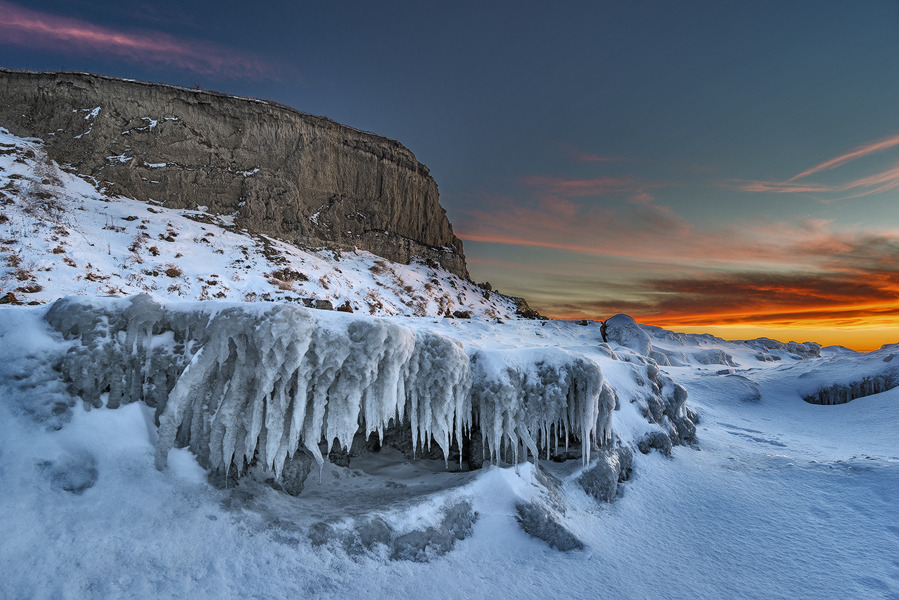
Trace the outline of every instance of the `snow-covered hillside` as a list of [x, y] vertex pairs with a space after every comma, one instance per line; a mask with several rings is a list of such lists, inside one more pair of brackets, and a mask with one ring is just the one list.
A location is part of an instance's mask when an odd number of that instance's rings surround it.
[[[488, 598], [560, 596], [579, 598], [899, 598], [899, 529], [896, 518], [899, 464], [898, 344], [871, 353], [762, 339], [736, 342], [642, 326], [625, 315], [583, 323], [517, 319], [515, 299], [493, 294], [426, 264], [397, 265], [367, 254], [303, 250], [233, 229], [221, 216], [167, 209], [110, 196], [42, 158], [40, 143], [0, 133], [0, 256], [3, 290], [41, 305], [0, 307], [0, 598], [286, 598]], [[306, 308], [304, 299], [349, 305], [354, 314]], [[472, 318], [444, 318], [448, 311], [469, 311]]]
[[18, 138], [0, 127], [0, 293], [13, 292], [18, 300], [44, 303], [66, 295], [130, 295], [147, 292], [162, 298], [179, 299], [294, 302], [327, 301], [333, 308], [344, 307], [363, 314], [384, 315], [446, 316], [461, 310], [481, 319], [513, 318], [518, 307], [513, 299], [485, 290], [436, 266], [418, 262], [403, 266], [363, 251], [349, 252], [302, 249], [265, 236], [251, 234], [231, 226], [232, 219], [199, 211], [173, 210], [97, 191], [92, 183], [48, 159], [39, 140]]

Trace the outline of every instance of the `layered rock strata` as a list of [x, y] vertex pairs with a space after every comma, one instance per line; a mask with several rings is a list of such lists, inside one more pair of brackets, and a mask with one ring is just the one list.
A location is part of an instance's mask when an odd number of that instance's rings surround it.
[[463, 249], [439, 203], [437, 186], [426, 167], [398, 142], [270, 102], [193, 89], [81, 73], [29, 72], [0, 69], [0, 125], [15, 135], [42, 138], [50, 158], [94, 179], [106, 191], [175, 208], [198, 209], [235, 218], [235, 225], [300, 245], [347, 249], [360, 248], [400, 263], [416, 257], [437, 262], [451, 272], [467, 278]]

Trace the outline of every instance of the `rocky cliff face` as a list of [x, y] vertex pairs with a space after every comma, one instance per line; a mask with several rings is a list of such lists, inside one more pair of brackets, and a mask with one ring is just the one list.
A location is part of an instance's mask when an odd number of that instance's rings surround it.
[[463, 249], [438, 201], [438, 190], [426, 167], [398, 142], [272, 103], [210, 92], [81, 73], [40, 73], [0, 70], [0, 125], [16, 135], [43, 138], [49, 157], [95, 179], [98, 185], [110, 192], [179, 209], [203, 207], [210, 212], [234, 216], [236, 225], [301, 245], [364, 249], [394, 261], [407, 262], [414, 256], [434, 260], [456, 275], [467, 277]]

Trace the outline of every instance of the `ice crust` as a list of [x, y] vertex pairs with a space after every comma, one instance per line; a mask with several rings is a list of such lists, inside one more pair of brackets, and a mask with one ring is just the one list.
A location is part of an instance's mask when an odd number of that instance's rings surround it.
[[159, 431], [156, 453], [157, 467], [164, 468], [171, 448], [188, 446], [206, 469], [241, 472], [254, 459], [279, 476], [287, 460], [302, 447], [320, 464], [324, 463], [320, 443], [347, 448], [357, 432], [381, 435], [391, 422], [410, 424], [415, 447], [436, 444], [447, 458], [454, 440], [461, 446], [477, 423], [491, 459], [498, 461], [504, 444], [516, 461], [570, 439], [581, 441], [583, 459], [588, 461], [591, 446], [609, 440], [615, 396], [595, 362], [575, 352], [556, 348], [509, 350], [466, 348], [456, 339], [425, 330], [413, 330], [390, 320], [308, 309], [290, 304], [165, 303], [143, 295], [125, 299], [64, 298], [52, 304], [45, 318], [69, 345], [55, 366], [71, 392], [93, 407], [113, 407], [140, 400], [154, 408]]

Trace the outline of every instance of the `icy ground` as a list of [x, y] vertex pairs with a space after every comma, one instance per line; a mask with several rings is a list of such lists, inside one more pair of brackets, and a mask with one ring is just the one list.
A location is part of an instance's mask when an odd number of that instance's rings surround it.
[[[764, 340], [733, 342], [639, 326], [622, 314], [606, 321], [606, 344], [599, 323], [517, 320], [513, 302], [425, 265], [396, 265], [367, 254], [303, 250], [233, 229], [224, 218], [112, 198], [42, 157], [40, 143], [0, 133], [0, 272], [3, 288], [44, 306], [0, 306], [0, 598], [509, 598], [899, 598], [899, 388], [869, 394], [898, 384], [899, 345], [868, 353]], [[348, 467], [328, 459], [326, 446], [304, 443], [322, 432], [346, 440], [357, 423], [377, 431], [389, 409], [412, 408], [411, 390], [417, 393], [416, 429], [434, 445], [414, 459], [390, 445], [349, 457]], [[269, 434], [276, 432], [321, 456], [296, 497], [276, 488], [282, 444]], [[476, 421], [487, 443], [483, 469], [444, 454], [445, 441]], [[293, 422], [296, 405], [272, 405], [270, 391], [315, 381], [334, 393]], [[272, 465], [248, 464], [238, 482], [209, 476], [229, 455], [248, 459], [271, 442]], [[596, 443], [575, 447], [565, 463], [544, 459], [562, 422], [564, 432]], [[303, 297], [351, 305], [353, 315], [301, 308]], [[693, 443], [683, 399], [678, 384], [688, 391], [687, 407], [699, 416]], [[629, 480], [615, 480], [628, 454], [633, 456]], [[473, 319], [442, 318], [447, 311], [470, 310]], [[169, 439], [190, 422], [191, 441]], [[509, 443], [502, 456], [490, 456], [499, 439]], [[607, 386], [616, 395], [615, 409], [602, 395]], [[808, 396], [841, 405], [810, 404]]]
[[[410, 461], [392, 448], [354, 458], [348, 468], [324, 461], [320, 483], [314, 470], [300, 496], [291, 497], [265, 484], [263, 474], [226, 489], [215, 488], [188, 449], [171, 449], [164, 471], [153, 467], [158, 435], [151, 409], [141, 402], [89, 410], [79, 401], [57, 431], [23, 409], [23, 402], [62, 392], [38, 363], [63, 343], [44, 321], [45, 307], [10, 307], [0, 310], [0, 346], [3, 350], [0, 450], [0, 573], [0, 597], [165, 597], [529, 597], [546, 596], [646, 598], [897, 598], [899, 593], [899, 523], [895, 517], [899, 479], [899, 388], [834, 406], [811, 405], [800, 398], [810, 385], [827, 386], [844, 371], [860, 376], [883, 372], [897, 349], [890, 347], [865, 355], [824, 350], [825, 358], [802, 358], [774, 348], [781, 361], [760, 361], [754, 346], [686, 335], [680, 343], [654, 338], [657, 348], [680, 349], [690, 365], [664, 368], [689, 391], [689, 405], [700, 414], [696, 446], [675, 446], [670, 456], [636, 451], [636, 440], [654, 427], [641, 416], [633, 362], [611, 359], [603, 350], [598, 324], [520, 321], [502, 324], [431, 319], [399, 319], [402, 326], [455, 338], [472, 352], [556, 346], [595, 360], [622, 400], [611, 424], [621, 443], [634, 449], [633, 474], [610, 505], [588, 495], [577, 481], [584, 468], [579, 460], [489, 466], [473, 472], [445, 466], [443, 459]], [[524, 530], [521, 505], [545, 511], [581, 545], [564, 552], [565, 534], [534, 537]], [[720, 349], [734, 366], [706, 365], [689, 357]], [[362, 317], [318, 311], [325, 323]], [[635, 356], [630, 349], [612, 343], [615, 356]]]

